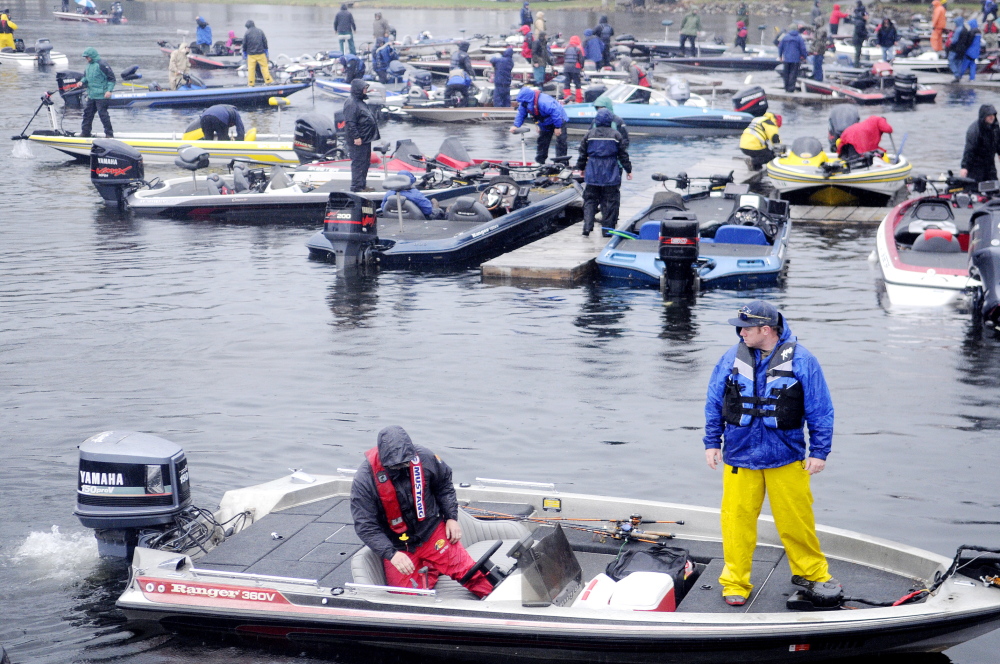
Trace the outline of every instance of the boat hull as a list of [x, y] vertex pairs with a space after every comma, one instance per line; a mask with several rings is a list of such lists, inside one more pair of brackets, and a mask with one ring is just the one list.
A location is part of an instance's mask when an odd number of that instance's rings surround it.
[[[208, 151], [212, 165], [224, 166], [234, 159], [244, 160], [264, 164], [299, 164], [299, 159], [293, 150], [291, 141], [224, 141], [184, 140], [180, 135], [160, 134], [117, 134], [115, 138], [137, 149], [146, 163], [173, 164], [179, 147], [189, 145], [199, 147]], [[89, 160], [93, 138], [56, 135], [50, 131], [36, 131], [27, 138], [34, 143], [44, 145], [81, 161]]]
[[[872, 167], [849, 172], [827, 175], [819, 167], [786, 165], [778, 158], [767, 164], [767, 175], [781, 198], [795, 204], [830, 205], [886, 205], [904, 186], [913, 166], [902, 156], [898, 164], [889, 164], [877, 159]], [[830, 153], [830, 160], [837, 158]]]
[[52, 61], [52, 65], [44, 65], [39, 63], [37, 55], [33, 53], [15, 52], [0, 52], [0, 62], [7, 62], [18, 66], [27, 68], [36, 67], [44, 67], [67, 68], [69, 65], [68, 57], [64, 54], [59, 52], [49, 51], [49, 57]]
[[270, 97], [280, 97], [287, 96], [310, 87], [311, 83], [291, 83], [287, 84], [251, 87], [247, 86], [227, 88], [207, 88], [191, 90], [168, 90], [160, 91], [131, 89], [112, 91], [109, 108], [155, 108], [178, 107], [207, 107], [215, 104], [224, 103], [242, 107], [253, 107], [266, 106]]
[[[753, 118], [750, 114], [734, 111], [727, 111], [695, 106], [674, 106], [643, 104], [615, 104], [615, 111], [627, 124], [630, 136], [688, 136], [694, 134], [705, 136], [739, 134], [747, 127]], [[596, 116], [596, 110], [592, 104], [572, 104], [565, 107], [568, 118], [568, 128], [574, 133], [587, 131]]]

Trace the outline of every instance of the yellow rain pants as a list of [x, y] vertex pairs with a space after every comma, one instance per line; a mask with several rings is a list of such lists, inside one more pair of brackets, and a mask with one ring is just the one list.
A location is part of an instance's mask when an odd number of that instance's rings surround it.
[[757, 522], [766, 492], [776, 528], [783, 544], [793, 574], [812, 581], [822, 582], [830, 579], [827, 562], [816, 535], [809, 475], [804, 468], [804, 462], [798, 461], [778, 468], [755, 470], [740, 468], [734, 474], [731, 466], [723, 465], [723, 495], [721, 513], [721, 526], [725, 567], [719, 579], [723, 596], [749, 596], [754, 587], [750, 582], [753, 557], [757, 541]]
[[263, 77], [265, 86], [274, 83], [269, 71], [269, 67], [266, 54], [247, 55], [247, 67], [248, 83], [249, 87], [254, 87], [256, 82], [256, 65], [259, 64]]

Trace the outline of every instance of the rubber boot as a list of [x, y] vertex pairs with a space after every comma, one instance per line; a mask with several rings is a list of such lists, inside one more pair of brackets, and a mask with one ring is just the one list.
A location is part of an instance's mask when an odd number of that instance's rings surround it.
[[575, 92], [575, 97], [576, 103], [583, 103], [583, 93], [581, 89], [577, 88]]

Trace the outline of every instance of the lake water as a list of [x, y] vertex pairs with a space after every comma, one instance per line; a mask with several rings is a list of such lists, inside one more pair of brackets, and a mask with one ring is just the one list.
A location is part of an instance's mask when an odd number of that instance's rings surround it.
[[[593, 282], [574, 288], [484, 286], [476, 270], [450, 274], [384, 273], [364, 279], [339, 278], [332, 266], [306, 260], [310, 227], [237, 226], [122, 217], [104, 210], [84, 168], [36, 145], [31, 158], [14, 158], [7, 136], [20, 132], [54, 75], [5, 65], [0, 66], [4, 206], [0, 231], [0, 639], [17, 663], [107, 662], [154, 663], [314, 661], [308, 657], [170, 636], [133, 638], [112, 605], [124, 582], [123, 567], [98, 560], [93, 538], [73, 517], [77, 445], [90, 435], [109, 428], [143, 430], [174, 440], [188, 452], [196, 504], [214, 509], [224, 490], [272, 479], [292, 467], [319, 474], [358, 464], [380, 428], [397, 423], [449, 461], [459, 482], [482, 476], [553, 482], [568, 490], [717, 505], [721, 478], [705, 467], [701, 441], [703, 395], [711, 367], [736, 337], [725, 321], [746, 300], [763, 296], [782, 308], [802, 343], [820, 357], [838, 413], [829, 468], [813, 482], [818, 522], [884, 537], [951, 556], [960, 543], [1000, 545], [996, 461], [1000, 411], [1000, 342], [977, 334], [961, 310], [900, 311], [883, 309], [867, 257], [874, 246], [874, 228], [797, 224], [792, 232], [788, 281], [779, 289], [748, 293], [709, 291], [688, 309], [665, 308], [657, 291], [607, 288]], [[197, 12], [208, 18], [218, 38], [251, 18], [268, 34], [272, 54], [295, 56], [333, 47], [332, 8], [125, 3], [128, 26], [76, 25], [52, 21], [49, 2], [10, 5], [26, 43], [45, 36], [80, 69], [82, 49], [94, 45], [117, 71], [138, 63], [148, 79], [166, 81], [167, 60], [154, 43], [193, 29]], [[992, 92], [944, 90], [936, 105], [886, 114], [920, 173], [958, 167], [964, 131], [981, 103], [997, 103]], [[637, 173], [624, 195], [648, 191], [651, 172], [686, 170], [706, 155], [736, 153], [737, 138], [637, 140], [631, 154]], [[504, 12], [384, 11], [401, 35], [425, 28], [438, 36], [507, 31], [516, 20], [516, 3]], [[518, 143], [502, 128], [389, 124], [382, 132], [385, 139], [412, 138], [428, 152], [449, 135], [459, 136], [474, 155], [519, 154]], [[111, 111], [117, 131], [184, 128], [193, 111]], [[335, 103], [302, 92], [280, 119], [273, 111], [247, 113], [248, 125], [289, 132], [296, 112], [335, 110]], [[779, 103], [785, 139], [824, 133], [826, 110]], [[996, 632], [948, 652], [949, 661], [964, 664], [994, 662], [1000, 639]], [[616, 30], [656, 38], [661, 16], [613, 15]], [[596, 15], [551, 10], [551, 28], [576, 33], [596, 22]], [[361, 35], [368, 35], [372, 10], [355, 11]], [[732, 20], [706, 16], [707, 29], [720, 31]], [[146, 175], [176, 176], [172, 167], [153, 165]], [[66, 128], [78, 128], [79, 111], [64, 118]], [[329, 658], [358, 659], [357, 653], [339, 652]]]

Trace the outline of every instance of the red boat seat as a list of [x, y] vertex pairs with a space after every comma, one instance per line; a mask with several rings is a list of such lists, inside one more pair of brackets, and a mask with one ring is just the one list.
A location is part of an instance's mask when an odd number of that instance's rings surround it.
[[962, 249], [958, 240], [952, 233], [943, 229], [931, 228], [926, 230], [917, 237], [913, 244], [913, 250], [921, 252], [944, 253], [961, 253]]

